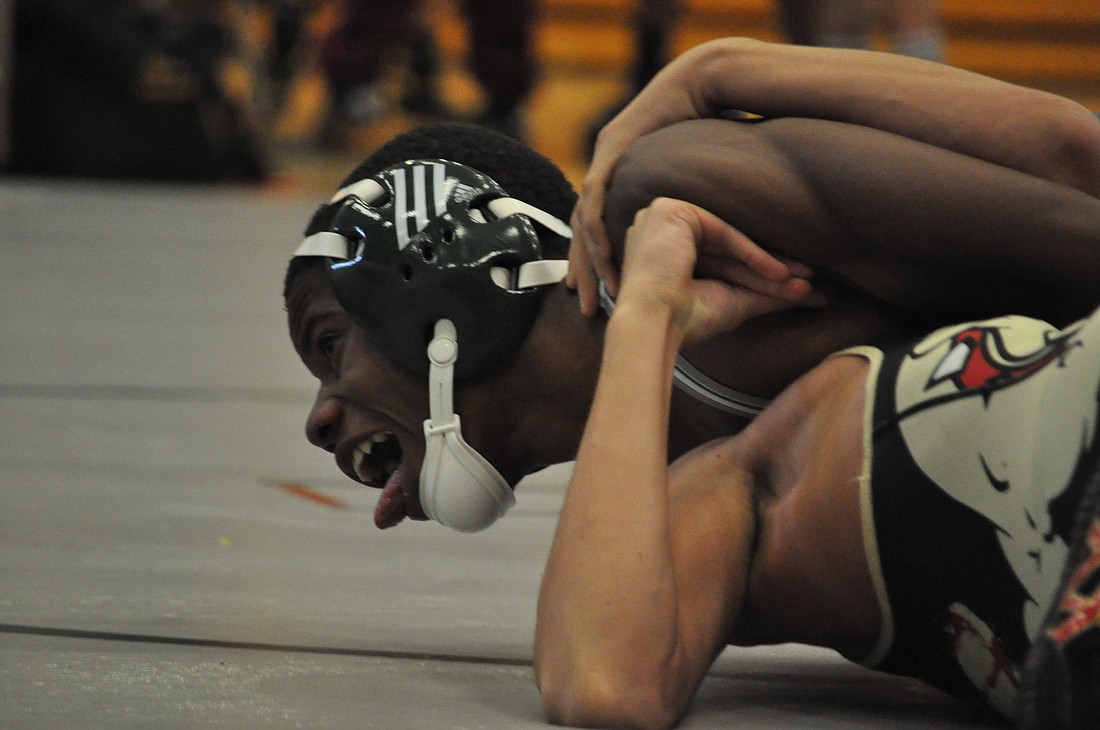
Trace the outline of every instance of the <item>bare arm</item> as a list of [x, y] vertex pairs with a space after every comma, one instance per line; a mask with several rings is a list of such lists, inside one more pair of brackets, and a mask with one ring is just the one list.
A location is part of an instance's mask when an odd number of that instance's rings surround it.
[[[682, 715], [738, 614], [746, 580], [753, 522], [746, 470], [733, 462], [714, 463], [715, 451], [697, 452], [668, 467], [666, 453], [672, 368], [679, 345], [731, 327], [756, 314], [790, 306], [790, 302], [691, 277], [697, 266], [695, 246], [726, 245], [732, 233], [717, 219], [681, 202], [662, 200], [640, 214], [628, 245], [622, 296], [608, 326], [600, 378], [542, 584], [535, 641], [536, 674], [547, 715], [553, 722], [604, 727], [670, 727]], [[773, 259], [762, 264], [780, 294], [796, 300], [806, 295], [805, 283], [792, 282], [782, 275], [782, 265]]]
[[575, 233], [572, 279], [581, 291], [583, 307], [590, 307], [591, 273], [588, 257], [600, 275], [614, 282], [616, 276], [601, 219], [606, 188], [621, 155], [640, 137], [681, 120], [714, 116], [722, 110], [736, 109], [768, 117], [797, 116], [839, 121], [882, 130], [1072, 187], [1100, 197], [1100, 122], [1089, 111], [1070, 100], [943, 65], [889, 54], [764, 43], [747, 39], [723, 39], [698, 46], [672, 61], [601, 134], [573, 218]]

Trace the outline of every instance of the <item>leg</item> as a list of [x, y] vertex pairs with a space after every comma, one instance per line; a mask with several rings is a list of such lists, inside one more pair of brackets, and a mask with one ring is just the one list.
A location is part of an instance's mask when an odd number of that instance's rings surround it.
[[782, 119], [752, 123], [700, 120], [676, 124], [642, 138], [622, 158], [611, 181], [606, 212], [610, 240], [620, 240], [636, 211], [659, 195], [683, 199], [706, 207], [770, 250], [801, 260], [817, 270], [819, 279], [830, 279], [873, 295], [886, 303], [953, 321], [1015, 311], [1062, 324], [1092, 311], [1100, 278], [1100, 200], [1079, 191], [974, 158], [863, 127], [820, 120]]
[[337, 144], [341, 127], [348, 122], [365, 122], [378, 115], [380, 100], [377, 90], [372, 87], [378, 81], [386, 55], [396, 45], [401, 43], [412, 26], [412, 18], [416, 8], [416, 0], [343, 0], [338, 7], [339, 18], [335, 27], [320, 43], [319, 61], [330, 95], [329, 111], [320, 130], [320, 143], [325, 146]]
[[636, 13], [634, 34], [635, 46], [635, 56], [630, 78], [632, 95], [641, 89], [668, 62], [670, 37], [683, 10], [683, 4], [678, 0], [641, 0]]
[[442, 101], [439, 90], [439, 79], [440, 71], [439, 54], [434, 30], [430, 19], [426, 17], [426, 8], [422, 6], [412, 16], [410, 29], [408, 35], [408, 69], [403, 85], [400, 102], [403, 109], [412, 113], [443, 119], [453, 116]]
[[273, 3], [272, 40], [267, 59], [267, 69], [273, 88], [274, 101], [276, 108], [281, 107], [285, 99], [288, 86], [295, 71], [296, 53], [301, 40], [309, 11], [305, 3], [292, 0], [281, 0]]
[[485, 92], [487, 99], [486, 106], [481, 119], [482, 123], [515, 137], [523, 136], [520, 110], [534, 86], [537, 71], [534, 53], [534, 26], [536, 11], [535, 0], [464, 0], [463, 7], [470, 30], [470, 61], [473, 74]]
[[681, 0], [639, 0], [634, 20], [634, 57], [628, 81], [630, 86], [627, 95], [605, 108], [586, 130], [584, 141], [585, 156], [590, 159], [595, 146], [595, 140], [601, 129], [624, 109], [629, 102], [657, 73], [668, 62], [670, 36], [683, 8]]

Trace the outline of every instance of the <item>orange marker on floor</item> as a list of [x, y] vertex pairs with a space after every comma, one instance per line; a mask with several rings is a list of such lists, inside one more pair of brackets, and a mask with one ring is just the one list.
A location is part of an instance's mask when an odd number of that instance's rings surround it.
[[275, 486], [281, 490], [302, 498], [327, 506], [339, 509], [344, 509], [348, 508], [348, 504], [341, 500], [313, 489], [305, 485], [293, 483], [275, 483]]

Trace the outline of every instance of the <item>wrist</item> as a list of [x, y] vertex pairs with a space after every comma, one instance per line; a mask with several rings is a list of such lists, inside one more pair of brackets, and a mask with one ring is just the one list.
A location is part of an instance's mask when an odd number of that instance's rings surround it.
[[697, 54], [693, 61], [690, 73], [686, 80], [695, 106], [701, 117], [712, 116], [721, 111], [739, 107], [741, 87], [730, 87], [731, 69], [747, 64], [753, 53], [761, 47], [761, 42], [745, 37], [720, 38], [703, 44], [688, 52]]
[[674, 351], [678, 351], [685, 338], [685, 332], [680, 318], [671, 304], [656, 298], [635, 299], [621, 296], [608, 323], [606, 337], [608, 341], [621, 339], [631, 346], [637, 343], [663, 341]]

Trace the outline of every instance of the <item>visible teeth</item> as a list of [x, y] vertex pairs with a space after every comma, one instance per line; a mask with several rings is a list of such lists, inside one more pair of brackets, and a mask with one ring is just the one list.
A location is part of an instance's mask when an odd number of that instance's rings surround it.
[[369, 477], [363, 473], [363, 466], [369, 453], [369, 449], [365, 450], [362, 446], [353, 454], [353, 467], [357, 477], [362, 483], [369, 483]]
[[[353, 468], [359, 480], [363, 483], [368, 485], [372, 484], [373, 476], [370, 472], [369, 467], [368, 460], [372, 453], [375, 444], [382, 443], [386, 441], [392, 434], [391, 432], [378, 432], [373, 434], [359, 445], [353, 455]], [[396, 463], [390, 471], [396, 469]]]

